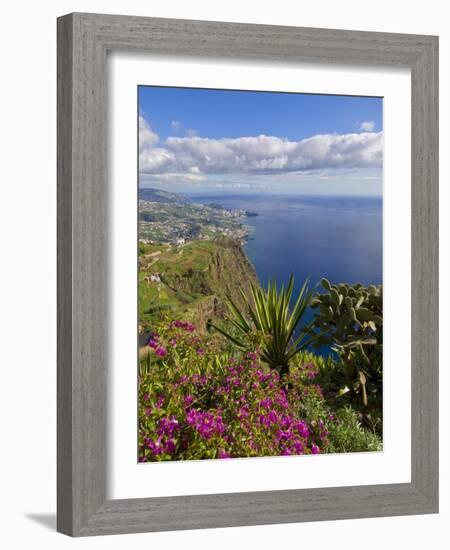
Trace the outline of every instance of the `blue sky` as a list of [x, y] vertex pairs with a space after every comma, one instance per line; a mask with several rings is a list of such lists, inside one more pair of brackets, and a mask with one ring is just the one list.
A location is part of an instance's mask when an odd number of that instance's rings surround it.
[[380, 195], [382, 186], [382, 98], [240, 91], [153, 87], [141, 86], [139, 90], [139, 106], [140, 186], [157, 187], [182, 192], [251, 192], [255, 191], [300, 194], [329, 194]]

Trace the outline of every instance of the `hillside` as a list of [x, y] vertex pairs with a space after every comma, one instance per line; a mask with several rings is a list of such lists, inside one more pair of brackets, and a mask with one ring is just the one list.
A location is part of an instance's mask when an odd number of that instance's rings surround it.
[[154, 188], [139, 188], [139, 200], [147, 201], [151, 202], [166, 203], [170, 204], [173, 203], [184, 203], [185, 199], [181, 195]]
[[241, 286], [247, 294], [250, 289], [250, 283], [257, 283], [256, 273], [237, 240], [221, 237], [210, 241], [192, 241], [180, 246], [164, 244], [140, 244], [139, 265], [139, 307], [140, 331], [143, 335], [150, 330], [152, 322], [164, 316], [171, 318], [180, 318], [193, 321], [201, 331], [206, 329], [207, 320], [215, 318], [223, 318], [225, 311], [224, 298], [227, 293], [239, 304], [243, 304], [239, 290]]

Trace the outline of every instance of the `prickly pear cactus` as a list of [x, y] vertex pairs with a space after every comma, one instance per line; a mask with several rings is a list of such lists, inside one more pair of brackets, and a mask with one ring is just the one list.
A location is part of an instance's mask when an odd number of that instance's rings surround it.
[[310, 306], [316, 310], [312, 329], [317, 336], [315, 343], [316, 348], [325, 345], [331, 345], [341, 357], [345, 368], [347, 383], [352, 394], [356, 394], [362, 401], [364, 408], [368, 407], [370, 399], [381, 399], [383, 322], [382, 312], [383, 300], [382, 284], [378, 286], [370, 285], [365, 287], [361, 284], [350, 285], [345, 283], [337, 284], [332, 284], [326, 279], [321, 279], [321, 285], [326, 292], [316, 294], [312, 299]]

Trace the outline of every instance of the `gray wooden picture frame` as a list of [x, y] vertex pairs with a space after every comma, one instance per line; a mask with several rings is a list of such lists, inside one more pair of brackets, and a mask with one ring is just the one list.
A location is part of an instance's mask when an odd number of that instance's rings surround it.
[[[433, 513], [438, 512], [438, 37], [428, 36], [150, 18], [75, 13], [58, 18], [58, 435], [57, 530], [72, 536], [204, 528]], [[280, 61], [403, 67], [410, 68], [412, 77], [412, 390], [412, 478], [411, 483], [118, 500], [107, 500], [106, 435], [107, 413], [106, 392], [108, 365], [108, 189], [106, 147], [106, 53], [112, 50], [131, 50], [159, 54], [224, 57]]]

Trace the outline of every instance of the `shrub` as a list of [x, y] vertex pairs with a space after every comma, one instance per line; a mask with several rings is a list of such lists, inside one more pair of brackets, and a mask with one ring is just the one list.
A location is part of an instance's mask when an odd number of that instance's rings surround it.
[[[271, 369], [262, 361], [260, 349], [231, 354], [222, 352], [221, 342], [207, 335], [199, 335], [191, 323], [178, 320], [158, 327], [149, 340], [149, 354], [140, 364], [139, 391], [139, 458], [141, 462], [168, 460], [178, 460], [325, 453], [344, 446], [340, 423], [325, 402], [321, 388], [316, 382], [317, 368], [314, 364], [297, 361], [282, 380], [277, 370]], [[363, 439], [358, 440], [360, 427], [354, 427], [359, 432], [354, 437], [360, 448], [364, 447]]]
[[382, 451], [382, 442], [380, 438], [376, 433], [364, 429], [358, 418], [358, 414], [351, 406], [346, 406], [336, 412], [335, 417], [336, 422], [334, 424], [332, 434], [330, 437], [330, 445], [327, 451], [336, 453], [370, 451]]

